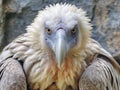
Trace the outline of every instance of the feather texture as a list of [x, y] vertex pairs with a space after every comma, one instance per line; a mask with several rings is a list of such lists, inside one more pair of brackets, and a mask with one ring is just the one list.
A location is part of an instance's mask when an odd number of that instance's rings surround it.
[[96, 59], [85, 71], [81, 77], [79, 84], [79, 89], [82, 90], [119, 90], [120, 88], [120, 77], [119, 72], [117, 72], [113, 66], [112, 65], [112, 64], [105, 60], [109, 59], [107, 58], [103, 58], [106, 56], [101, 56], [100, 58], [96, 58]]
[[5, 61], [0, 62], [0, 90], [27, 90], [26, 78], [22, 69], [21, 65], [15, 60], [11, 58], [10, 58]]
[[[29, 84], [31, 90], [77, 90], [78, 88], [81, 90], [119, 90], [120, 72], [120, 68], [119, 66], [108, 52], [101, 47], [98, 42], [90, 38], [91, 34], [91, 30], [92, 28], [90, 23], [89, 22], [90, 20], [86, 17], [86, 13], [81, 9], [79, 9], [73, 5], [65, 4], [55, 4], [57, 5], [50, 6], [45, 8], [45, 10], [39, 12], [39, 13], [31, 25], [29, 25], [27, 29], [27, 33], [26, 33], [22, 35], [17, 38], [7, 46], [6, 46], [1, 54], [0, 59], [0, 65], [2, 65], [0, 68], [0, 77], [4, 83], [5, 72], [7, 75], [6, 69], [7, 67], [11, 68], [12, 67], [7, 64], [14, 62], [12, 63], [17, 63], [17, 66], [12, 66], [17, 68], [20, 72], [19, 76], [20, 75], [22, 75], [24, 79], [23, 81], [24, 83], [24, 89], [18, 86], [19, 89], [15, 89], [18, 90], [26, 90], [25, 84], [26, 85], [25, 81], [27, 78], [28, 86]], [[54, 54], [47, 46], [44, 40], [44, 31], [43, 33], [45, 21], [49, 24], [50, 23], [52, 28], [60, 19], [64, 19], [64, 23], [69, 27], [76, 23], [75, 19], [76, 20], [78, 20], [77, 22], [79, 26], [79, 36], [77, 44], [67, 55], [65, 59], [61, 68], [59, 69], [55, 60], [55, 58]], [[100, 54], [107, 57], [108, 58], [107, 60], [99, 58], [97, 60], [96, 54]], [[23, 63], [22, 68], [20, 66], [17, 61], [18, 61]], [[1, 88], [3, 84], [2, 82], [1, 82], [0, 81]], [[13, 90], [11, 89], [1, 89], [4, 90]], [[25, 72], [26, 78], [25, 80], [24, 74]], [[8, 74], [7, 78], [11, 78]], [[16, 69], [11, 71], [16, 72]], [[4, 86], [8, 86], [5, 83]], [[21, 69], [23, 68], [24, 72]]]
[[[19, 37], [6, 47], [1, 55], [2, 61], [6, 60], [6, 58], [10, 58], [9, 57], [5, 57], [3, 54], [6, 52], [9, 52], [10, 57], [11, 58], [18, 60], [22, 60], [24, 62], [23, 66], [25, 73], [27, 77], [28, 82], [33, 89], [41, 88], [43, 90], [47, 88], [53, 84], [54, 82], [55, 87], [56, 87], [61, 90], [63, 90], [67, 88], [68, 86], [72, 86], [73, 90], [76, 90], [78, 87], [78, 81], [81, 75], [83, 76], [82, 74], [85, 69], [89, 66], [89, 63], [92, 63], [93, 60], [87, 63], [87, 59], [93, 56], [93, 58], [96, 53], [99, 53], [108, 57], [112, 59], [112, 56], [107, 52], [94, 40], [90, 39], [88, 44], [87, 44], [86, 48], [82, 54], [79, 54], [75, 56], [68, 56], [68, 57], [64, 63], [64, 65], [62, 69], [60, 70], [58, 69], [55, 61], [51, 53], [45, 52], [45, 51], [43, 52], [38, 49], [38, 50], [31, 46], [32, 44], [32, 42], [29, 42], [27, 34], [25, 34], [20, 37]], [[114, 70], [114, 72], [117, 72], [114, 67], [113, 67], [111, 63], [107, 63], [110, 69], [110, 70]], [[95, 63], [100, 71], [101, 73], [100, 65], [99, 63]], [[31, 43], [31, 44], [27, 45], [24, 43], [28, 42]], [[21, 52], [21, 55], [16, 55]], [[16, 47], [14, 47], [14, 45], [19, 45]], [[22, 41], [23, 37], [25, 40]], [[91, 71], [93, 70], [88, 70], [88, 72]], [[99, 59], [98, 62], [101, 62]], [[2, 56], [4, 56], [4, 58], [2, 58]], [[92, 65], [94, 66], [94, 62]], [[21, 42], [18, 41], [21, 40]], [[115, 75], [113, 74], [112, 74], [113, 76]], [[107, 73], [109, 74], [108, 71]], [[92, 45], [92, 49], [91, 47]], [[106, 65], [105, 63], [104, 65]], [[91, 65], [90, 67], [92, 67]], [[115, 73], [117, 74], [119, 73]], [[114, 90], [113, 88], [112, 90]], [[117, 90], [116, 88], [115, 90]], [[22, 49], [19, 49], [20, 48]]]

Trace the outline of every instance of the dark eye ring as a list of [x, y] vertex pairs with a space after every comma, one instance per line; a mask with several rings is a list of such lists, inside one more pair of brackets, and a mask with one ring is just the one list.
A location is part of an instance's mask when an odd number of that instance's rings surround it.
[[46, 31], [49, 35], [50, 34], [53, 32], [51, 30], [47, 28]]
[[73, 28], [71, 31], [73, 34], [76, 33], [76, 28]]

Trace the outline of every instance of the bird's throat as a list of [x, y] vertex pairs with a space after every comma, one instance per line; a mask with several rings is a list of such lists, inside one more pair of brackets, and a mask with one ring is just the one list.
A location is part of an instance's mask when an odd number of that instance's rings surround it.
[[[43, 69], [43, 72], [40, 73], [38, 72], [39, 73], [37, 77], [34, 77], [35, 80], [31, 80], [32, 86], [32, 87], [37, 88], [41, 90], [45, 90], [46, 88], [50, 88], [50, 86], [54, 83], [58, 89], [59, 90], [66, 90], [67, 87], [70, 86], [74, 89], [72, 90], [76, 90], [78, 88], [76, 82], [77, 84], [77, 82], [82, 71], [81, 72], [82, 65], [81, 67], [82, 62], [81, 60], [77, 60], [77, 58], [74, 58], [70, 56], [66, 58], [63, 63], [62, 67], [59, 69], [55, 61], [56, 60], [47, 60], [47, 63], [44, 63], [44, 67], [40, 68]], [[34, 73], [31, 74], [34, 76]], [[42, 61], [41, 63], [43, 63]], [[30, 78], [32, 78], [31, 76]], [[32, 82], [33, 81], [35, 82]]]
[[[70, 58], [65, 58], [65, 59], [62, 66], [60, 67], [62, 68], [58, 68], [56, 64], [55, 67], [52, 63], [51, 67], [52, 65], [52, 69], [53, 71], [51, 72], [54, 72], [55, 71], [54, 75], [53, 76], [54, 82], [59, 90], [66, 90], [67, 87], [70, 86], [75, 90], [78, 88], [76, 82], [77, 84], [78, 78], [79, 80], [79, 76], [81, 69], [80, 71], [81, 67], [80, 65], [78, 66], [79, 65], [73, 66], [79, 62], [73, 62], [75, 61], [71, 59], [73, 58], [68, 57]], [[79, 67], [79, 71], [78, 69]], [[53, 74], [53, 73], [50, 73], [52, 74]]]

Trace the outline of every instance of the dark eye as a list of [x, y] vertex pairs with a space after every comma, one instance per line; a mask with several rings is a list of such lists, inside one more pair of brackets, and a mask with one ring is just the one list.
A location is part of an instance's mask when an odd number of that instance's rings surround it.
[[50, 34], [53, 32], [49, 29], [46, 29], [46, 31], [49, 35]]
[[73, 34], [76, 33], [76, 28], [73, 28], [71, 31]]

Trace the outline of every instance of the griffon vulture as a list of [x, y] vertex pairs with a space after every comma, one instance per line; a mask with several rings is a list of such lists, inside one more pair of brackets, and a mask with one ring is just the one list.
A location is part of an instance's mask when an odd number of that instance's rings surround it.
[[91, 38], [91, 33], [92, 25], [89, 23], [90, 19], [86, 16], [86, 12], [79, 8], [73, 5], [67, 4], [54, 4], [56, 5], [51, 5], [40, 11], [34, 20], [32, 24], [27, 27], [27, 32], [17, 38], [7, 46], [3, 50], [0, 57], [0, 90], [120, 90], [120, 67], [118, 64], [106, 50], [101, 47], [99, 43]]

